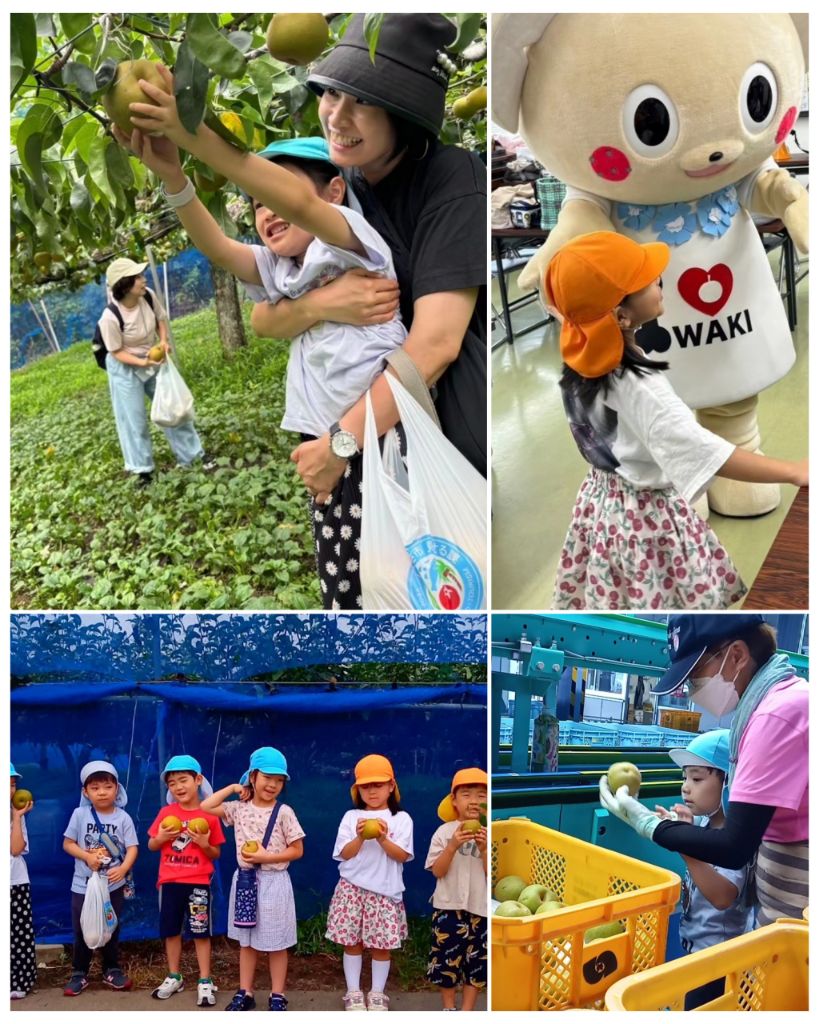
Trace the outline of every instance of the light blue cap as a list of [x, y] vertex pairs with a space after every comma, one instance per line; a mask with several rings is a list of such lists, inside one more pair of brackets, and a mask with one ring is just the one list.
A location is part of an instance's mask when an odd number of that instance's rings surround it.
[[670, 757], [681, 768], [696, 766], [715, 768], [727, 774], [729, 770], [729, 741], [730, 731], [726, 729], [717, 729], [695, 736], [686, 748], [673, 748], [668, 751]]
[[19, 778], [23, 777], [21, 773], [17, 772], [13, 763], [10, 763], [10, 776], [13, 777], [15, 776]]
[[275, 141], [267, 146], [257, 154], [264, 159], [272, 160], [288, 156], [297, 158], [321, 161], [336, 166], [330, 158], [328, 145], [324, 137], [317, 136], [313, 137], [284, 139]]
[[[189, 755], [175, 755], [169, 759], [161, 773], [161, 781], [166, 782], [165, 777], [169, 772], [190, 771], [202, 776], [201, 766], [197, 760]], [[198, 788], [198, 795], [200, 800], [212, 795], [213, 791], [212, 786], [208, 780], [203, 776], [202, 781]], [[166, 789], [166, 803], [174, 803], [175, 799], [169, 789]]]
[[257, 769], [267, 775], [283, 775], [288, 781], [290, 777], [287, 770], [287, 763], [283, 754], [274, 747], [262, 747], [252, 753], [248, 770], [243, 775], [240, 780], [241, 785], [248, 785], [250, 774]]
[[[115, 799], [115, 806], [122, 808], [127, 805], [127, 794], [121, 783], [119, 782], [117, 770], [113, 764], [100, 760], [96, 760], [88, 763], [82, 767], [80, 774], [81, 782], [84, 788], [87, 779], [93, 774], [100, 772], [105, 772], [112, 775], [117, 783], [117, 793]], [[80, 806], [90, 806], [91, 802], [81, 790]]]

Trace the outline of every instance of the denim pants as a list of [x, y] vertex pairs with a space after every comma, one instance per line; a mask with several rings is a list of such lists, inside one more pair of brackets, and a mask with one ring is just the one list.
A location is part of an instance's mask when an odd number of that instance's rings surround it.
[[[156, 383], [155, 376], [143, 382], [136, 372], [136, 368], [122, 363], [109, 353], [106, 359], [109, 387], [118, 436], [126, 470], [133, 473], [151, 472], [154, 467], [148, 411], [145, 398], [152, 399]], [[161, 427], [177, 461], [180, 465], [187, 465], [203, 455], [202, 445], [192, 420], [175, 427]]]

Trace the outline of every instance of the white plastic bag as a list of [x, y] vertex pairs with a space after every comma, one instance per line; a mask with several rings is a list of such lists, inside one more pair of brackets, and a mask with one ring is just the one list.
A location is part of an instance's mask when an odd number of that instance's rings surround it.
[[380, 452], [370, 396], [366, 399], [360, 570], [364, 610], [399, 609], [461, 610], [486, 608], [486, 481], [444, 436], [410, 394], [391, 374], [385, 374], [396, 401], [407, 444], [406, 467], [402, 459], [395, 430], [387, 431]]
[[168, 354], [159, 368], [156, 379], [156, 385], [151, 410], [151, 420], [160, 427], [175, 427], [186, 421], [193, 419], [194, 405], [193, 395]]
[[100, 871], [94, 871], [88, 881], [80, 919], [83, 938], [89, 949], [99, 949], [109, 941], [117, 926], [117, 916], [111, 903], [107, 879]]

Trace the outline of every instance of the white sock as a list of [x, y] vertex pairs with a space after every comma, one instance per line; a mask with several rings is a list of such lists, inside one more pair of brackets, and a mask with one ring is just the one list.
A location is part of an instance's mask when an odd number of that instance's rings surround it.
[[378, 960], [372, 959], [372, 991], [383, 993], [389, 973], [391, 964], [391, 960]]
[[361, 991], [361, 982], [360, 984], [363, 957], [361, 954], [355, 955], [344, 952], [343, 957], [343, 967], [348, 992]]

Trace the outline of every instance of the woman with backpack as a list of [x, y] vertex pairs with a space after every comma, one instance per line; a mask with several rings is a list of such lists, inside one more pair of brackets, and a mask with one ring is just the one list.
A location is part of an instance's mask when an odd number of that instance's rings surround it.
[[[148, 289], [144, 273], [147, 263], [139, 264], [128, 258], [118, 258], [108, 268], [105, 276], [113, 301], [107, 306], [98, 323], [99, 336], [107, 351], [104, 366], [108, 373], [110, 395], [126, 471], [138, 475], [140, 487], [152, 482], [154, 466], [150, 429], [145, 399], [153, 397], [158, 369], [162, 362], [150, 358], [150, 350], [158, 344], [166, 355], [171, 351], [168, 343], [167, 315], [156, 295]], [[175, 427], [162, 427], [177, 462], [184, 467], [205, 456], [201, 442], [192, 419]]]

